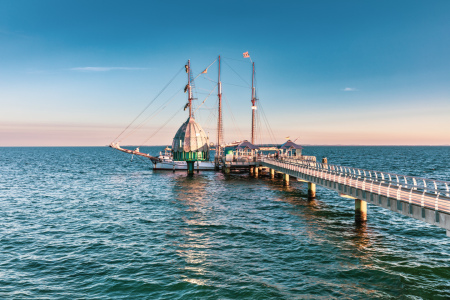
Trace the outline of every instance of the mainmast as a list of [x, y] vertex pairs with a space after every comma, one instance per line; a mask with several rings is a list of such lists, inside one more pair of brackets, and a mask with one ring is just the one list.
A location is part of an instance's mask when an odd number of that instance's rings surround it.
[[188, 82], [187, 89], [188, 93], [189, 117], [190, 119], [192, 116], [192, 95], [191, 80], [190, 71], [191, 73], [190, 64], [190, 60], [188, 60], [188, 64], [186, 66], [186, 71], [188, 75]]
[[218, 111], [217, 140], [217, 145], [216, 150], [217, 148], [217, 154], [215, 155], [219, 156], [223, 138], [222, 134], [223, 134], [222, 113], [222, 98], [221, 77], [221, 58], [219, 54], [218, 61]]
[[256, 96], [254, 84], [255, 70], [254, 61], [252, 64], [252, 100], [251, 98], [252, 106], [252, 124], [251, 139], [251, 143], [254, 144], [255, 142], [255, 135], [256, 123], [255, 116], [257, 107], [256, 106]]

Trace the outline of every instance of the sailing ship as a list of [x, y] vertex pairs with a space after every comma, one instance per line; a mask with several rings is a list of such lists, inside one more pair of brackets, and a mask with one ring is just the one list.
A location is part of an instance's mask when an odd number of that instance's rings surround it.
[[[211, 145], [208, 136], [199, 123], [195, 121], [192, 103], [193, 97], [192, 91], [194, 79], [192, 75], [190, 59], [185, 66], [187, 77], [187, 84], [184, 89], [188, 99], [184, 109], [189, 108], [189, 114], [188, 118], [181, 126], [176, 133], [173, 139], [171, 148], [167, 147], [156, 156], [141, 152], [138, 147], [134, 150], [121, 148], [118, 142], [112, 142], [109, 146], [115, 149], [130, 154], [148, 158], [152, 163], [153, 170], [186, 170], [190, 173], [201, 170], [218, 170], [222, 168], [225, 162], [229, 162], [230, 158], [230, 146], [235, 148], [241, 143], [240, 141], [229, 144], [225, 144], [223, 140], [222, 99], [221, 64], [221, 57], [218, 55], [218, 70], [217, 93], [218, 100], [217, 115], [217, 140], [215, 145], [215, 149], [214, 161], [210, 155]], [[255, 83], [255, 65], [252, 61], [251, 109], [252, 113], [251, 136], [251, 142], [246, 140], [241, 144], [250, 145], [254, 145], [256, 136], [256, 119], [257, 101]], [[258, 147], [251, 146], [251, 161], [256, 161], [256, 154]], [[206, 73], [207, 69], [215, 62], [213, 62], [201, 73]], [[244, 54], [244, 57], [250, 57]], [[227, 153], [224, 151], [227, 147]]]
[[218, 60], [219, 69], [218, 82], [218, 97], [219, 101], [218, 114], [218, 121], [216, 153], [216, 158], [214, 161], [210, 160], [210, 144], [209, 139], [199, 123], [194, 120], [192, 101], [193, 100], [192, 89], [193, 78], [189, 59], [185, 67], [188, 79], [188, 83], [184, 89], [188, 96], [188, 101], [184, 108], [189, 108], [189, 118], [183, 123], [174, 136], [171, 149], [168, 147], [156, 157], [146, 153], [140, 152], [138, 147], [134, 150], [121, 148], [118, 142], [110, 144], [110, 147], [129, 154], [140, 156], [150, 159], [154, 170], [186, 170], [191, 173], [195, 170], [216, 170], [221, 168], [218, 158], [220, 154], [222, 139], [222, 107], [221, 103], [222, 97], [222, 90], [220, 78], [220, 63], [221, 59], [219, 55]]

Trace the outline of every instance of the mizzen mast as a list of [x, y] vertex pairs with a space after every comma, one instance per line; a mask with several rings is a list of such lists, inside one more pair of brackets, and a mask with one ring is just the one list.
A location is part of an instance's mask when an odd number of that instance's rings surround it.
[[217, 136], [217, 144], [216, 148], [217, 154], [215, 155], [219, 156], [220, 154], [221, 146], [223, 143], [223, 133], [222, 112], [222, 95], [221, 74], [221, 58], [219, 54], [218, 61], [218, 115]]
[[256, 103], [256, 94], [254, 85], [255, 69], [254, 62], [252, 62], [252, 100], [251, 98], [252, 106], [252, 122], [251, 139], [251, 143], [254, 144], [255, 144], [255, 140], [256, 122], [255, 118], [256, 112], [256, 108], [257, 110]]

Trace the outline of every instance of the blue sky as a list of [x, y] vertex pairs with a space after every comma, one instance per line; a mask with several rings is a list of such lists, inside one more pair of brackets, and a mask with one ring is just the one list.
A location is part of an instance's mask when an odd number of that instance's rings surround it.
[[[0, 146], [105, 145], [112, 141], [133, 118], [145, 107], [184, 64], [190, 58], [194, 72], [200, 72], [220, 54], [224, 57], [223, 69], [224, 95], [233, 115], [224, 109], [226, 141], [250, 137], [250, 62], [242, 59], [242, 53], [248, 51], [256, 65], [258, 96], [274, 135], [272, 139], [262, 130], [260, 142], [283, 142], [285, 136], [298, 137], [301, 144], [341, 144], [450, 145], [450, 1], [191, 1], [42, 1], [0, 0]], [[168, 144], [186, 116], [181, 112], [165, 127], [153, 135], [156, 130], [185, 103], [185, 95], [181, 93], [163, 112], [122, 143], [139, 144], [151, 136], [147, 144]], [[196, 116], [214, 140], [214, 122], [210, 113], [216, 99], [213, 93]], [[185, 84], [185, 75], [181, 74], [155, 105], [160, 105]], [[197, 106], [212, 86], [206, 78], [200, 78], [197, 85], [199, 90]], [[217, 68], [213, 64], [207, 78], [216, 79]], [[241, 81], [233, 71], [237, 71], [248, 83]]]

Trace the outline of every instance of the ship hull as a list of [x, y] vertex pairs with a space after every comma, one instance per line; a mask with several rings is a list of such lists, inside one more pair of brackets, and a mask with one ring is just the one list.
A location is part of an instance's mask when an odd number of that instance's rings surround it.
[[[153, 169], [156, 170], [186, 170], [187, 172], [187, 163], [184, 161], [161, 161], [163, 162], [158, 162], [154, 164], [153, 165]], [[204, 171], [206, 170], [213, 171], [215, 170], [215, 166], [214, 162], [206, 161], [200, 161], [194, 163], [194, 170], [200, 170]]]

